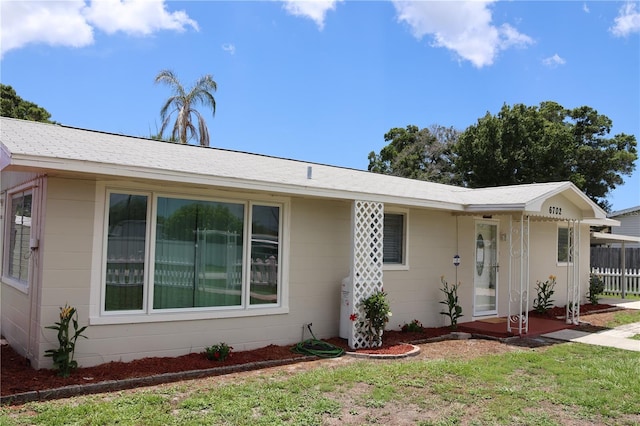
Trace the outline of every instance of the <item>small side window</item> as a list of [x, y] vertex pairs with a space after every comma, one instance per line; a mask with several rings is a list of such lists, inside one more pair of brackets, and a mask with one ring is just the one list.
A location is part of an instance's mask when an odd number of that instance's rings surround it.
[[570, 248], [573, 244], [573, 233], [571, 229], [564, 227], [559, 227], [557, 237], [557, 263], [571, 263], [573, 260], [571, 256]]
[[383, 264], [402, 265], [405, 261], [405, 225], [406, 219], [404, 214], [385, 213], [384, 218], [384, 233], [383, 256]]

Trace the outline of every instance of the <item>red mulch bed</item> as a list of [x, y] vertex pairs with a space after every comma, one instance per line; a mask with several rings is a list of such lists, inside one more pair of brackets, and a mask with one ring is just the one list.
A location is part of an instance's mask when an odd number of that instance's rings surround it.
[[[566, 314], [566, 306], [560, 307], [556, 306], [548, 310], [546, 313], [542, 314], [532, 311], [529, 312], [529, 316], [533, 316], [543, 318], [550, 318], [555, 319], [558, 317], [564, 317]], [[616, 309], [617, 307], [613, 305], [605, 304], [598, 304], [594, 305], [589, 303], [580, 306], [580, 315], [585, 315], [591, 312], [595, 312], [610, 309]]]
[[[272, 345], [254, 350], [233, 352], [229, 358], [224, 361], [212, 361], [207, 359], [203, 353], [193, 353], [177, 357], [150, 357], [128, 362], [111, 362], [92, 367], [78, 368], [67, 378], [58, 377], [55, 371], [46, 369], [34, 370], [24, 357], [20, 356], [8, 345], [1, 346], [0, 395], [4, 396], [33, 391], [39, 391], [73, 385], [80, 385], [105, 381], [147, 377], [160, 374], [182, 372], [223, 367], [241, 366], [262, 361], [275, 361], [291, 359], [304, 359], [303, 355], [292, 352], [290, 346], [280, 346]], [[368, 350], [358, 350], [358, 352], [382, 354], [400, 354], [408, 352], [412, 347], [401, 344], [405, 342], [423, 340], [433, 337], [444, 335], [449, 332], [449, 328], [429, 328], [420, 333], [407, 333], [396, 331], [385, 331], [382, 348]], [[350, 350], [345, 339], [333, 338], [326, 341], [345, 350]]]
[[[6, 396], [31, 391], [39, 391], [67, 386], [94, 383], [110, 380], [118, 380], [147, 377], [160, 374], [210, 369], [216, 367], [227, 367], [238, 366], [238, 370], [244, 366], [261, 361], [278, 361], [298, 358], [302, 360], [304, 356], [291, 351], [291, 346], [270, 346], [248, 351], [235, 352], [225, 361], [210, 361], [201, 353], [193, 353], [177, 357], [151, 357], [128, 362], [110, 362], [93, 367], [79, 368], [67, 378], [58, 377], [54, 370], [35, 370], [31, 368], [26, 359], [18, 354], [8, 345], [2, 345], [0, 357], [0, 396]], [[423, 328], [422, 332], [385, 331], [382, 347], [374, 349], [361, 349], [356, 352], [375, 354], [404, 354], [412, 348], [404, 343], [418, 342], [448, 334], [450, 330], [447, 326], [439, 328]], [[581, 314], [616, 307], [602, 304], [596, 305], [586, 304], [581, 306]], [[556, 317], [565, 315], [565, 307], [555, 307], [547, 312], [543, 317]], [[327, 339], [330, 344], [349, 350], [347, 340], [339, 338]], [[540, 315], [531, 311], [530, 315]]]

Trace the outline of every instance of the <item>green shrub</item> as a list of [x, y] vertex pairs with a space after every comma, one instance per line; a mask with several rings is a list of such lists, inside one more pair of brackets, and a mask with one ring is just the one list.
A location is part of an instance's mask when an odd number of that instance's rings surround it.
[[233, 349], [234, 348], [223, 342], [206, 348], [205, 349], [205, 354], [208, 360], [212, 360], [219, 361], [223, 361], [230, 356]]
[[600, 276], [592, 273], [589, 280], [589, 291], [587, 296], [591, 304], [596, 305], [598, 304], [600, 297], [599, 297], [604, 291], [605, 286], [604, 282]]
[[409, 324], [405, 323], [405, 324], [400, 326], [402, 332], [422, 332], [423, 330], [423, 326], [421, 322], [416, 319], [415, 319], [408, 323]]
[[358, 323], [359, 330], [365, 335], [369, 347], [381, 346], [382, 340], [382, 334], [390, 316], [392, 315], [386, 293], [381, 289], [361, 301], [360, 304], [363, 307], [365, 318]]

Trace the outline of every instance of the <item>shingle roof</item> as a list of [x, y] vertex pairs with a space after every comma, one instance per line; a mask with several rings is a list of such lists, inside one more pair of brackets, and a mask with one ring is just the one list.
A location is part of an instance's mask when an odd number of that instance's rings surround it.
[[269, 191], [275, 193], [296, 194], [347, 199], [362, 199], [409, 206], [428, 207], [459, 211], [498, 208], [502, 210], [526, 210], [527, 205], [562, 191], [580, 194], [594, 210], [595, 216], [604, 217], [604, 213], [569, 182], [536, 184], [477, 189], [470, 189], [373, 173], [365, 171], [235, 151], [186, 145], [80, 129], [65, 126], [32, 122], [1, 117], [0, 122], [0, 168], [88, 173], [108, 176], [129, 177]]

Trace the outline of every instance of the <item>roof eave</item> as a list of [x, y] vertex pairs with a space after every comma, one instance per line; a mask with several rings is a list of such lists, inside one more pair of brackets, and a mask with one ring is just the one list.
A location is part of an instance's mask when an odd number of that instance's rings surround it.
[[363, 200], [416, 207], [452, 211], [462, 211], [463, 207], [457, 203], [443, 201], [396, 196], [391, 196], [359, 191], [349, 191], [326, 188], [318, 188], [306, 185], [291, 184], [269, 181], [262, 181], [212, 175], [206, 175], [177, 171], [155, 169], [129, 165], [118, 165], [107, 163], [97, 163], [77, 160], [37, 159], [22, 155], [18, 155], [13, 158], [10, 168], [18, 170], [51, 171], [67, 173], [78, 173], [136, 179], [155, 180], [189, 184], [229, 188], [252, 191], [261, 191], [311, 197], [351, 200]]

